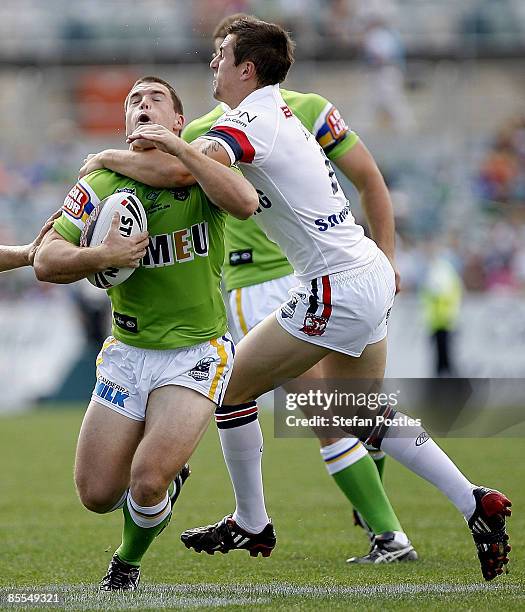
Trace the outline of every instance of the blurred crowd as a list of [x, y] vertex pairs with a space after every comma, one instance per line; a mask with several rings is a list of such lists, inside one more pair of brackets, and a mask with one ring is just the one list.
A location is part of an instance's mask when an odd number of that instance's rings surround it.
[[[411, 162], [383, 169], [390, 188], [396, 214], [398, 233], [398, 259], [405, 291], [419, 290], [424, 284], [429, 262], [438, 253], [454, 266], [468, 291], [517, 291], [525, 289], [525, 116], [511, 118], [482, 145], [475, 156], [479, 161], [471, 173], [467, 163], [460, 179], [470, 192], [471, 205], [462, 211], [454, 210], [465, 205], [461, 200], [461, 186], [449, 166], [436, 167], [434, 163], [421, 164], [416, 154]], [[66, 121], [54, 127], [45, 148], [22, 144], [0, 152], [0, 244], [28, 242], [50, 212], [60, 205], [69, 186], [74, 180], [83, 157], [78, 145], [79, 139], [76, 125]], [[0, 286], [0, 296], [13, 295], [26, 290], [39, 293], [53, 291], [49, 286], [34, 283], [29, 270], [5, 276]], [[359, 209], [352, 194], [353, 208], [360, 219]]]
[[[196, 40], [209, 58], [210, 33], [223, 15], [243, 11], [285, 24], [298, 40], [298, 50], [308, 46], [321, 58], [324, 50], [347, 49], [360, 59], [359, 88], [377, 136], [374, 151], [386, 153], [377, 158], [391, 190], [398, 226], [398, 257], [405, 291], [417, 291], [424, 285], [429, 261], [438, 253], [454, 267], [468, 291], [517, 291], [525, 289], [525, 115], [509, 117], [494, 133], [479, 133], [475, 142], [445, 151], [434, 138], [420, 130], [423, 124], [406, 96], [406, 53], [425, 44], [427, 49], [450, 48], [462, 43], [458, 36], [477, 37], [501, 35], [510, 46], [525, 30], [525, 3], [520, 0], [499, 0], [497, 12], [491, 0], [470, 0], [460, 3], [448, 0], [340, 0], [150, 0], [130, 3], [126, 0], [47, 0], [4, 0], [0, 5], [0, 59], [5, 60], [0, 82], [6, 97], [4, 138], [0, 146], [0, 244], [29, 242], [49, 213], [59, 207], [86, 154], [108, 145], [107, 134], [121, 132], [122, 99], [134, 78], [133, 63], [136, 53], [148, 55], [153, 40], [156, 48], [172, 53], [178, 45], [186, 54]], [[74, 54], [75, 45], [95, 43], [96, 52], [111, 56], [114, 43], [120, 42], [129, 55], [129, 70], [99, 71], [93, 67], [76, 80], [56, 69], [17, 68], [10, 71], [8, 63], [36, 50], [44, 55], [60, 48]], [[56, 289], [34, 282], [30, 270], [4, 276], [0, 285], [0, 297], [30, 291], [41, 295]], [[381, 136], [385, 133], [405, 135], [389, 152]], [[404, 158], [398, 147], [412, 135], [413, 143]], [[351, 104], [351, 96], [345, 93], [347, 85], [339, 80], [340, 95]], [[368, 144], [368, 134], [351, 122]], [[41, 84], [46, 79], [47, 94], [43, 98]], [[357, 203], [351, 206], [359, 220]], [[120, 146], [114, 139], [109, 145]]]
[[265, 19], [277, 21], [289, 28], [301, 43], [300, 53], [304, 56], [342, 49], [357, 49], [366, 35], [371, 21], [380, 18], [391, 23], [400, 31], [407, 46], [413, 50], [425, 45], [438, 50], [454, 48], [461, 50], [465, 45], [490, 43], [503, 47], [520, 40], [524, 32], [525, 9], [522, 0], [407, 0], [191, 0], [142, 0], [136, 3], [125, 0], [45, 0], [3, 0], [0, 4], [0, 55], [14, 57], [38, 52], [42, 58], [63, 54], [92, 53], [125, 50], [134, 55], [146, 50], [153, 40], [159, 53], [185, 53], [190, 48], [199, 48], [199, 41], [206, 41], [218, 21], [225, 15], [240, 11], [255, 14]]
[[[405, 289], [416, 289], [423, 283], [428, 260], [437, 251], [452, 264], [462, 278], [465, 289], [475, 291], [523, 291], [525, 287], [525, 115], [518, 115], [508, 119], [473, 155], [479, 161], [465, 177], [472, 201], [467, 207], [454, 189], [450, 175], [439, 171], [426, 178], [433, 182], [434, 199], [430, 209], [421, 208], [420, 223], [411, 210], [409, 220], [402, 207], [398, 218], [399, 252], [400, 264], [404, 271]], [[456, 206], [466, 209], [450, 224], [451, 209]], [[399, 196], [403, 202], [409, 195], [400, 190]], [[392, 192], [396, 200], [396, 187]]]

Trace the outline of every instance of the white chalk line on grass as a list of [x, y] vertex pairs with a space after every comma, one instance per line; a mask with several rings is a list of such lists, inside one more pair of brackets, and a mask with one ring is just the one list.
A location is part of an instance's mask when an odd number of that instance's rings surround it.
[[[461, 584], [438, 583], [434, 584], [388, 584], [361, 586], [319, 586], [272, 582], [268, 584], [211, 584], [207, 583], [189, 584], [142, 584], [137, 592], [120, 594], [99, 592], [97, 585], [54, 585], [26, 588], [35, 592], [56, 592], [61, 594], [62, 609], [87, 610], [128, 610], [148, 608], [157, 609], [172, 607], [190, 608], [262, 605], [289, 598], [300, 598], [313, 600], [348, 599], [364, 597], [368, 598], [388, 596], [391, 600], [408, 595], [429, 594], [451, 595], [456, 594], [473, 594], [482, 592], [512, 593], [515, 597], [520, 591], [525, 598], [525, 593], [517, 584], [485, 584], [481, 583]], [[5, 594], [14, 589], [0, 589], [0, 604], [6, 604]], [[17, 591], [26, 590], [18, 586]]]

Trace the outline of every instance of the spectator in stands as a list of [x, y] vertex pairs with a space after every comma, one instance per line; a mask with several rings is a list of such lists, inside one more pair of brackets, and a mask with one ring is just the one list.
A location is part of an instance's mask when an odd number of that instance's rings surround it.
[[429, 265], [421, 292], [422, 302], [426, 321], [434, 348], [435, 358], [435, 373], [437, 377], [451, 376], [455, 374], [455, 370], [451, 353], [451, 335], [456, 326], [460, 310], [462, 290], [461, 279], [443, 251], [435, 247], [430, 247], [431, 251]]
[[404, 48], [398, 33], [390, 22], [380, 14], [369, 16], [362, 41], [362, 52], [365, 60], [368, 76], [368, 100], [377, 120], [385, 127], [397, 130], [405, 130], [413, 126], [413, 119], [412, 112], [404, 92], [405, 67]]

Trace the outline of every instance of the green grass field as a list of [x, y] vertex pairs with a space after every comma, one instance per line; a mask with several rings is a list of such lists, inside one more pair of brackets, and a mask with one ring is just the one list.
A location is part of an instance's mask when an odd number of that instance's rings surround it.
[[324, 470], [315, 440], [274, 439], [271, 414], [262, 415], [265, 438], [265, 480], [268, 505], [278, 533], [278, 546], [270, 558], [250, 558], [247, 551], [211, 556], [187, 550], [178, 539], [182, 529], [215, 521], [233, 509], [231, 489], [213, 424], [191, 461], [193, 472], [178, 503], [173, 521], [144, 557], [141, 591], [129, 594], [99, 594], [96, 586], [120, 540], [121, 514], [98, 516], [83, 509], [75, 495], [72, 479], [73, 452], [82, 416], [81, 411], [56, 409], [0, 418], [1, 479], [0, 485], [0, 609], [7, 609], [7, 593], [31, 589], [39, 592], [60, 591], [66, 610], [167, 610], [187, 607], [202, 610], [220, 607], [230, 610], [261, 610], [270, 607], [277, 610], [428, 610], [452, 610], [525, 609], [524, 550], [525, 469], [522, 459], [523, 439], [447, 440], [442, 444], [473, 481], [502, 489], [513, 501], [514, 515], [508, 524], [513, 548], [509, 574], [487, 585], [482, 579], [470, 534], [461, 516], [441, 494], [394, 462], [387, 464], [386, 487], [399, 516], [421, 557], [418, 563], [369, 567], [345, 565], [345, 559], [352, 554], [366, 552], [367, 543], [363, 532], [352, 526], [349, 506]]

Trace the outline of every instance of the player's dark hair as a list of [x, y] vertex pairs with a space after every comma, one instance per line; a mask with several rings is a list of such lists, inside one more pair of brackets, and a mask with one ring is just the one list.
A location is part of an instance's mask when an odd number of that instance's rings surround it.
[[255, 66], [259, 87], [281, 83], [285, 79], [289, 69], [294, 61], [294, 50], [295, 44], [288, 33], [279, 25], [251, 18], [244, 18], [233, 22], [226, 29], [226, 34], [235, 35], [234, 56], [236, 66], [245, 61], [251, 61]]
[[227, 28], [234, 22], [241, 19], [250, 19], [257, 20], [256, 16], [252, 16], [245, 13], [235, 13], [224, 18], [217, 24], [212, 34], [212, 39], [220, 38], [224, 39], [227, 34]]
[[183, 107], [182, 102], [175, 90], [168, 82], [161, 78], [156, 76], [146, 76], [137, 80], [133, 85], [130, 91], [126, 97], [124, 105], [125, 110], [127, 110], [128, 103], [131, 91], [138, 85], [144, 83], [158, 83], [166, 87], [170, 93], [172, 99], [173, 105], [175, 112], [182, 115], [183, 113]]

